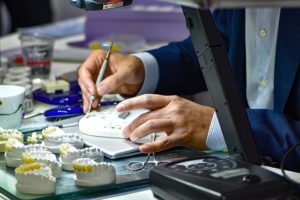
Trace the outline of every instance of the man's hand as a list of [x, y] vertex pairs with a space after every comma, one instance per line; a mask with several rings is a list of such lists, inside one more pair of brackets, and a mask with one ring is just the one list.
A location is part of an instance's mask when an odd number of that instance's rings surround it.
[[103, 80], [100, 84], [96, 86], [95, 84], [98, 74], [107, 52], [103, 50], [94, 50], [90, 55], [84, 63], [80, 67], [78, 70], [78, 82], [81, 88], [84, 105], [84, 112], [86, 112], [89, 104], [90, 98], [93, 94], [97, 96], [92, 106], [94, 108], [98, 107], [99, 100], [104, 94], [113, 93], [119, 93], [128, 95], [132, 95], [137, 93], [140, 89], [144, 81], [145, 74], [143, 62], [138, 58], [134, 56], [127, 55], [123, 55], [114, 53], [110, 55], [108, 66]]
[[214, 111], [213, 108], [200, 105], [177, 96], [167, 96], [147, 94], [129, 99], [126, 100], [117, 105], [116, 109], [120, 112], [128, 111], [132, 109], [143, 108], [147, 108], [152, 111], [143, 114], [137, 118], [129, 125], [124, 129], [123, 133], [125, 137], [135, 141], [151, 133], [155, 133], [163, 131], [167, 132], [167, 137], [140, 146], [140, 151], [145, 153], [152, 152], [156, 152], [171, 148], [175, 146], [183, 146], [201, 150], [207, 149], [206, 144], [206, 140], [209, 128]]

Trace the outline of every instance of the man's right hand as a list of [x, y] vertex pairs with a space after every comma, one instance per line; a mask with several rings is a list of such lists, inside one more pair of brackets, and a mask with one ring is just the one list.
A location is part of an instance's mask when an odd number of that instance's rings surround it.
[[114, 53], [111, 54], [109, 59], [108, 66], [105, 73], [104, 77], [100, 84], [96, 86], [95, 82], [102, 64], [107, 53], [107, 51], [101, 50], [94, 50], [78, 70], [78, 82], [81, 88], [84, 105], [84, 112], [87, 112], [88, 107], [91, 95], [95, 95], [97, 97], [92, 105], [93, 108], [97, 108], [100, 99], [104, 94], [113, 93], [117, 93], [129, 95], [133, 95], [137, 93], [141, 88], [144, 81], [145, 75], [145, 71], [143, 63], [140, 59], [134, 56], [129, 55], [125, 55]]

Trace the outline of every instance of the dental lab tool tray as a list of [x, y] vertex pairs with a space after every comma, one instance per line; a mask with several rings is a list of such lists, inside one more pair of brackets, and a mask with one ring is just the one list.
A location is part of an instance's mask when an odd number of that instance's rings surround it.
[[156, 167], [150, 171], [150, 175], [151, 189], [156, 197], [163, 199], [178, 200], [183, 199], [187, 200], [202, 199], [210, 200], [215, 199], [224, 199], [228, 200], [249, 199], [288, 199], [289, 195], [292, 195], [293, 185], [284, 178], [256, 165], [251, 164], [229, 157], [210, 156], [208, 155], [183, 160], [161, 165]]

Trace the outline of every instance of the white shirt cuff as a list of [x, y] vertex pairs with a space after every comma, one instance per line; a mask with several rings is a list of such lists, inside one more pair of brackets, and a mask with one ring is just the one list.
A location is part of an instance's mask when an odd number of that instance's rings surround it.
[[211, 150], [217, 151], [221, 151], [226, 150], [227, 147], [223, 136], [221, 128], [219, 123], [218, 118], [215, 111], [209, 129], [207, 138], [206, 142], [206, 146]]
[[145, 79], [142, 87], [140, 91], [138, 92], [137, 96], [143, 94], [150, 93], [154, 93], [156, 89], [159, 79], [159, 69], [157, 61], [153, 55], [149, 53], [145, 52], [140, 53], [132, 54], [132, 55], [137, 57], [143, 62], [145, 69]]

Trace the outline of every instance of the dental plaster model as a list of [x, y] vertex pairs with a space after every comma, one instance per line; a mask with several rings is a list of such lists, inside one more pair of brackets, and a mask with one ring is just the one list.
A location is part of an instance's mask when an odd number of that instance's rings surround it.
[[79, 150], [77, 149], [73, 146], [69, 144], [63, 144], [60, 149], [60, 154], [59, 161], [61, 162], [63, 170], [74, 170], [72, 165], [74, 160], [81, 158], [90, 158], [99, 162], [102, 162], [103, 160], [103, 154], [101, 150], [97, 148], [91, 147]]
[[42, 131], [42, 135], [44, 139], [47, 135], [64, 135], [65, 133], [63, 130], [58, 127], [52, 126], [50, 126], [48, 127]]
[[23, 150], [24, 146], [25, 145], [16, 139], [12, 138], [8, 140], [5, 145], [5, 152], [4, 156], [5, 156], [6, 165], [10, 167], [16, 167], [20, 165], [21, 163], [21, 157]]
[[30, 144], [36, 144], [43, 140], [43, 138], [42, 134], [38, 134], [35, 132], [33, 132], [30, 137], [29, 135], [27, 138], [27, 142]]
[[22, 153], [21, 159], [24, 164], [28, 164], [35, 163], [35, 162], [43, 164], [46, 166], [50, 167], [52, 174], [55, 178], [59, 178], [61, 175], [62, 168], [61, 163], [56, 160], [56, 156], [52, 153], [48, 151], [29, 151]]
[[17, 130], [15, 129], [4, 129], [0, 127], [0, 152], [5, 152], [5, 145], [7, 141], [11, 138], [14, 138], [23, 143], [23, 134]]
[[78, 149], [84, 148], [83, 147], [84, 145], [84, 141], [82, 137], [75, 133], [66, 133], [62, 135], [60, 134], [50, 134], [46, 135], [42, 144], [53, 153], [59, 153], [60, 146], [65, 143], [71, 144], [73, 146]]
[[21, 163], [22, 165], [21, 157], [23, 152], [37, 151], [39, 152], [43, 151], [47, 151], [47, 149], [41, 145], [37, 144], [33, 145], [28, 145], [26, 146], [22, 143], [15, 139], [9, 139], [6, 143], [6, 151], [4, 155], [5, 157], [6, 165], [10, 167], [18, 167]]
[[28, 164], [22, 165], [15, 169], [15, 176], [17, 181], [16, 186], [17, 191], [22, 193], [40, 195], [47, 194], [51, 194], [55, 192], [56, 180], [56, 178], [52, 176], [52, 174], [51, 169], [43, 164], [39, 163], [30, 163], [32, 164]]
[[87, 158], [81, 158], [74, 161], [73, 162], [73, 166], [76, 176], [74, 177], [76, 185], [84, 187], [88, 187], [105, 185], [115, 183], [116, 179], [116, 171], [113, 165], [103, 162], [99, 163], [94, 161], [93, 159]]

